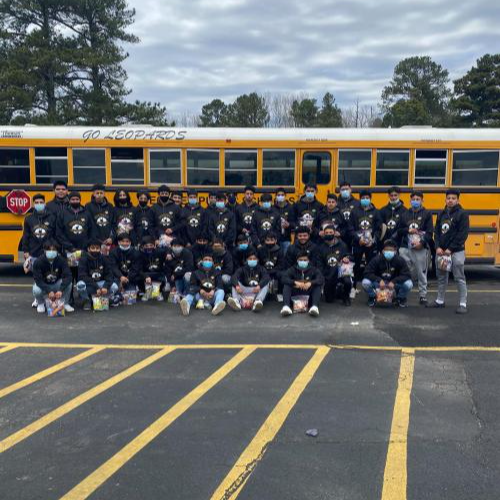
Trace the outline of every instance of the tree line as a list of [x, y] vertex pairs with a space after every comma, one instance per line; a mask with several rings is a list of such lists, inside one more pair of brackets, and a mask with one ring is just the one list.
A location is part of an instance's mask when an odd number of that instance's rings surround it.
[[[135, 10], [128, 7], [127, 0], [0, 0], [0, 124], [81, 125], [116, 125], [128, 123], [174, 126], [175, 122], [170, 119], [165, 106], [158, 102], [128, 101], [131, 91], [126, 85], [127, 74], [122, 65], [129, 55], [124, 48], [124, 44], [137, 44], [140, 40], [128, 30], [134, 21]], [[358, 98], [352, 106], [340, 108], [331, 92], [326, 92], [321, 100], [305, 94], [260, 94], [255, 92], [238, 96], [232, 103], [217, 98], [203, 106], [200, 114], [183, 113], [177, 120], [177, 125], [207, 127], [400, 127], [406, 125], [430, 125], [438, 127], [500, 127], [500, 54], [486, 54], [462, 77], [451, 82], [448, 70], [428, 56], [417, 56], [404, 59], [396, 65], [392, 78], [382, 91], [380, 104], [376, 106], [361, 105]]]

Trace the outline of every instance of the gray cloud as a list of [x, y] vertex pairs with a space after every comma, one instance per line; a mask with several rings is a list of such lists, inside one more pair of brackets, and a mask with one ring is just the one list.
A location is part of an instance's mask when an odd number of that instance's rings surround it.
[[468, 70], [482, 54], [500, 52], [498, 25], [500, 6], [488, 0], [307, 0], [133, 0], [129, 3], [137, 10], [136, 22], [131, 30], [141, 38], [141, 44], [126, 48], [131, 54], [125, 65], [129, 75], [129, 84], [133, 90], [132, 98], [162, 102], [174, 114], [185, 112], [197, 113], [203, 104], [215, 98], [230, 101], [239, 94], [251, 92], [293, 93], [304, 92], [319, 98], [327, 91], [332, 92], [341, 105], [349, 105], [358, 98], [365, 104], [377, 104], [383, 86], [390, 80], [395, 64], [404, 57], [415, 55], [429, 55], [448, 69], [453, 79]]

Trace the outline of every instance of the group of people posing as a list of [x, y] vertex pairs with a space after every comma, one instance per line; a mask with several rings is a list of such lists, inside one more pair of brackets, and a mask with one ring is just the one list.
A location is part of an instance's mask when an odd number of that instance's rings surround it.
[[[110, 305], [120, 305], [126, 292], [134, 291], [144, 300], [151, 300], [151, 286], [158, 288], [154, 299], [161, 301], [168, 296], [180, 305], [182, 314], [189, 315], [191, 308], [207, 309], [217, 316], [227, 305], [236, 311], [247, 309], [258, 312], [270, 296], [282, 303], [281, 316], [290, 316], [300, 303], [310, 316], [318, 316], [321, 297], [329, 304], [337, 299], [350, 306], [359, 284], [366, 293], [371, 308], [386, 291], [397, 306], [406, 308], [408, 292], [418, 283], [419, 303], [427, 307], [444, 308], [449, 272], [453, 273], [459, 292], [458, 314], [467, 313], [467, 289], [464, 271], [466, 241], [469, 229], [469, 217], [459, 204], [460, 192], [450, 188], [446, 193], [445, 207], [438, 215], [435, 226], [431, 213], [424, 207], [424, 194], [418, 190], [411, 193], [409, 207], [403, 205], [397, 185], [388, 189], [388, 204], [379, 210], [373, 205], [370, 192], [363, 189], [355, 199], [347, 182], [339, 186], [340, 195], [329, 193], [325, 205], [318, 201], [316, 185], [307, 185], [298, 202], [290, 203], [283, 188], [261, 195], [257, 202], [253, 186], [245, 186], [243, 201], [237, 204], [235, 195], [210, 191], [206, 208], [201, 206], [197, 191], [188, 191], [185, 207], [180, 193], [172, 193], [166, 185], [159, 186], [155, 204], [147, 190], [139, 190], [135, 207], [127, 190], [118, 190], [110, 203], [103, 185], [93, 185], [91, 201], [83, 207], [80, 193], [69, 190], [64, 180], [54, 183], [54, 199], [47, 203], [43, 194], [33, 196], [33, 212], [25, 219], [22, 243], [26, 266], [33, 271], [33, 307], [43, 314], [47, 297], [61, 299], [66, 312], [74, 312], [74, 290], [82, 300], [84, 310], [92, 310], [92, 297], [109, 297]], [[438, 294], [435, 301], [427, 302], [427, 275], [432, 247], [437, 259]]]

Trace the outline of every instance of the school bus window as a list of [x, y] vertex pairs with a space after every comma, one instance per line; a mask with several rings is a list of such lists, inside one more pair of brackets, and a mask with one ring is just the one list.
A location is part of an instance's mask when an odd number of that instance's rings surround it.
[[10, 149], [0, 148], [0, 184], [30, 184], [29, 149]]
[[452, 184], [459, 186], [496, 186], [498, 177], [499, 151], [454, 151], [453, 156], [453, 167]]
[[187, 169], [188, 185], [203, 185], [214, 186], [219, 184], [219, 150], [187, 150]]
[[111, 148], [111, 160], [112, 182], [113, 185], [139, 185], [144, 184], [144, 173], [143, 148]]
[[394, 185], [399, 186], [403, 186], [408, 185], [409, 157], [409, 151], [405, 150], [396, 150], [392, 151], [384, 150], [377, 150], [377, 156], [376, 179], [376, 184], [380, 186], [390, 186]]
[[56, 180], [63, 180], [67, 181], [68, 176], [67, 155], [67, 148], [35, 148], [35, 162], [36, 180], [37, 184], [51, 184]]
[[106, 172], [105, 149], [73, 149], [73, 175], [75, 184], [89, 184], [100, 183], [104, 184], [106, 180]]
[[150, 182], [153, 184], [181, 184], [181, 151], [175, 150], [150, 150]]
[[446, 179], [447, 150], [416, 150], [415, 177], [415, 185], [437, 185], [441, 186], [445, 185]]
[[339, 150], [339, 158], [338, 183], [347, 182], [355, 186], [370, 186], [370, 179], [372, 155], [372, 150]]
[[313, 184], [327, 184], [330, 182], [331, 174], [331, 154], [328, 152], [307, 152], [303, 154], [302, 171], [302, 180], [304, 184], [312, 183]]
[[295, 182], [295, 150], [263, 150], [263, 186], [294, 186]]
[[225, 150], [225, 185], [230, 186], [236, 186], [255, 185], [257, 182], [257, 151], [243, 151]]

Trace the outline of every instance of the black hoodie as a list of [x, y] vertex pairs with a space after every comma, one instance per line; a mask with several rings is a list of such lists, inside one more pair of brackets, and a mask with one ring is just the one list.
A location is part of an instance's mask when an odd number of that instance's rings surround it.
[[433, 235], [433, 221], [431, 212], [422, 207], [416, 210], [411, 208], [404, 213], [402, 219], [399, 230], [399, 235], [402, 247], [408, 247], [409, 241], [408, 242], [409, 229], [412, 228], [424, 233], [423, 235], [422, 242], [425, 247], [429, 247], [432, 241]]
[[258, 255], [260, 263], [270, 274], [274, 275], [278, 272], [282, 271], [284, 267], [284, 258], [280, 246], [276, 244], [270, 247], [264, 244], [258, 251]]
[[349, 221], [349, 234], [352, 241], [355, 246], [359, 246], [359, 242], [362, 231], [371, 231], [372, 236], [374, 239], [374, 246], [380, 241], [382, 228], [382, 220], [379, 212], [372, 203], [370, 206], [365, 209], [360, 206], [354, 209], [351, 214]]
[[213, 268], [209, 270], [201, 269], [197, 270], [191, 274], [190, 285], [189, 293], [193, 295], [197, 294], [202, 290], [209, 293], [223, 288], [222, 276], [220, 272]]
[[166, 267], [165, 252], [161, 249], [155, 248], [150, 254], [143, 251], [140, 252], [140, 261], [141, 279], [143, 282], [146, 278], [150, 278], [153, 280], [161, 280], [164, 278], [166, 271]]
[[182, 237], [185, 243], [188, 244], [194, 245], [199, 237], [207, 231], [207, 219], [206, 210], [198, 204], [193, 206], [191, 205], [185, 206], [181, 214], [183, 222], [183, 233]]
[[33, 266], [33, 275], [35, 283], [43, 292], [48, 292], [49, 286], [55, 284], [58, 280], [62, 280], [61, 286], [61, 290], [65, 289], [72, 281], [72, 275], [66, 259], [59, 255], [51, 262], [43, 253], [35, 262]]
[[259, 246], [263, 244], [267, 234], [271, 231], [277, 235], [279, 235], [281, 230], [281, 218], [278, 212], [272, 207], [267, 210], [261, 207], [260, 207], [254, 212], [251, 234], [252, 241], [255, 246]]
[[183, 223], [181, 215], [182, 209], [172, 201], [164, 203], [159, 198], [156, 204], [152, 206], [152, 209], [156, 233], [155, 237], [158, 239], [162, 234], [165, 234], [165, 229], [172, 229], [172, 236], [179, 236], [182, 229], [182, 225]]
[[[294, 287], [294, 281], [305, 282], [310, 282], [314, 286], [322, 286], [324, 283], [324, 278], [320, 270], [316, 267], [310, 262], [310, 263], [307, 269], [303, 270], [298, 267], [297, 263], [293, 266], [283, 273], [281, 278], [283, 285], [288, 285]], [[304, 295], [308, 293], [307, 291], [304, 291]]]
[[435, 242], [436, 248], [440, 248], [454, 252], [464, 251], [465, 247], [465, 243], [468, 237], [469, 231], [469, 216], [459, 204], [451, 209], [446, 208], [438, 214], [435, 227]]
[[59, 215], [57, 222], [56, 235], [57, 240], [65, 252], [73, 252], [77, 250], [82, 250], [87, 248], [87, 243], [91, 235], [92, 222], [89, 214], [85, 208], [80, 205], [78, 209], [74, 210], [70, 205]]
[[366, 267], [363, 277], [373, 282], [380, 282], [382, 279], [386, 282], [390, 282], [402, 284], [406, 281], [411, 279], [411, 274], [405, 260], [397, 254], [390, 261], [385, 258], [383, 254], [379, 254], [372, 259]]
[[313, 231], [317, 219], [324, 208], [324, 205], [315, 198], [310, 202], [307, 202], [304, 195], [294, 206], [294, 220], [297, 226], [297, 227], [302, 226], [308, 227]]
[[91, 229], [91, 237], [96, 238], [101, 241], [101, 243], [108, 239], [114, 239], [114, 228], [116, 224], [115, 219], [116, 216], [114, 207], [104, 198], [103, 202], [99, 204], [93, 199], [85, 207], [90, 216], [92, 224]]
[[252, 202], [252, 205], [247, 205], [244, 200], [242, 203], [237, 205], [234, 211], [236, 218], [237, 234], [240, 234], [244, 232], [249, 233], [252, 231], [253, 217], [255, 213], [259, 206], [256, 202]]
[[104, 288], [110, 288], [114, 280], [110, 262], [108, 258], [101, 255], [100, 253], [98, 257], [93, 257], [86, 251], [81, 258], [78, 267], [78, 281], [84, 281], [86, 285], [94, 285], [98, 282], [104, 280], [105, 282]]
[[337, 206], [333, 211], [328, 211], [327, 207], [325, 206], [324, 210], [320, 213], [317, 219], [316, 224], [316, 229], [318, 232], [322, 230], [327, 226], [332, 225], [340, 234], [340, 238], [344, 239], [347, 235], [347, 224], [345, 219], [342, 213]]
[[117, 236], [123, 233], [128, 233], [134, 246], [138, 243], [137, 236], [134, 225], [134, 219], [135, 209], [130, 201], [125, 205], [119, 205], [115, 206], [115, 219], [114, 234]]
[[224, 252], [220, 254], [214, 252], [212, 253], [214, 262], [214, 268], [218, 271], [220, 271], [222, 275], [232, 275], [234, 270], [233, 260], [230, 252], [224, 249]]
[[139, 251], [131, 247], [126, 251], [121, 250], [118, 246], [111, 251], [109, 258], [114, 277], [119, 281], [121, 277], [127, 277], [131, 283], [137, 283], [141, 275], [141, 266], [142, 264], [141, 255]]
[[383, 241], [390, 239], [396, 242], [400, 246], [400, 230], [403, 218], [408, 210], [404, 205], [402, 201], [399, 201], [396, 205], [392, 205], [389, 203], [380, 210], [380, 214], [382, 221], [386, 226], [386, 231], [384, 235]]
[[356, 208], [360, 207], [360, 200], [356, 199], [351, 196], [347, 199], [342, 198], [342, 196], [339, 196], [338, 201], [338, 207], [347, 223], [350, 219], [351, 214]]
[[140, 207], [142, 206], [137, 206], [134, 210], [134, 228], [138, 243], [142, 242], [142, 238], [146, 236], [150, 236], [156, 239], [156, 232], [154, 224], [154, 214], [150, 206]]
[[338, 239], [333, 245], [329, 245], [327, 242], [323, 242], [318, 248], [318, 265], [326, 279], [330, 280], [333, 279], [338, 272], [338, 265], [345, 256], [350, 257], [350, 251], [346, 244], [342, 240]]
[[217, 210], [208, 212], [208, 230], [210, 239], [213, 240], [217, 238], [222, 239], [225, 243], [227, 248], [233, 248], [236, 237], [236, 225], [235, 214], [227, 208]]
[[269, 282], [270, 278], [268, 273], [264, 267], [259, 264], [258, 263], [256, 267], [252, 268], [247, 265], [242, 266], [236, 271], [232, 277], [232, 285], [236, 287], [239, 283], [246, 287], [254, 287], [258, 286], [261, 288], [265, 287]]
[[194, 271], [194, 261], [192, 252], [188, 248], [183, 248], [180, 255], [176, 256], [171, 249], [167, 252], [167, 260], [165, 260], [166, 265], [169, 279], [173, 276], [174, 280], [177, 279], [181, 279], [184, 277], [185, 273]]
[[43, 252], [43, 245], [45, 241], [55, 238], [56, 228], [56, 216], [47, 210], [47, 209], [40, 213], [35, 211], [24, 219], [24, 228], [21, 245], [23, 252], [27, 252], [31, 257], [39, 257]]
[[286, 253], [285, 260], [285, 268], [289, 268], [296, 265], [298, 256], [304, 252], [308, 255], [311, 262], [316, 264], [317, 258], [317, 246], [312, 241], [308, 240], [305, 245], [301, 245], [297, 239], [294, 244], [289, 247]]
[[276, 201], [274, 207], [278, 212], [280, 214], [280, 218], [288, 222], [290, 227], [286, 228], [282, 228], [280, 219], [280, 232], [279, 230], [280, 237], [280, 241], [291, 241], [291, 235], [294, 230], [296, 226], [294, 216], [294, 212], [293, 205], [286, 201], [282, 207]]
[[54, 199], [47, 203], [46, 208], [49, 212], [55, 215], [56, 217], [64, 211], [69, 205], [69, 201], [67, 197], [61, 200], [59, 198], [55, 197], [54, 198]]

